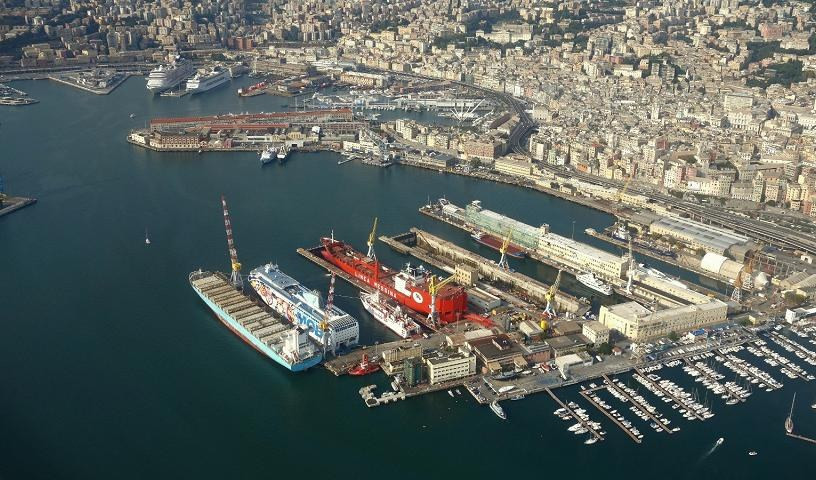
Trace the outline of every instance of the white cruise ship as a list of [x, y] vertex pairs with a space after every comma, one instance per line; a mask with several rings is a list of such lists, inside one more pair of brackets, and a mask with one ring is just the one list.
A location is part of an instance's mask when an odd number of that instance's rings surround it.
[[576, 278], [580, 283], [596, 291], [605, 295], [611, 295], [613, 292], [613, 288], [609, 285], [604, 283], [597, 279], [593, 273], [589, 272], [577, 275]]
[[177, 57], [170, 63], [161, 65], [151, 71], [148, 77], [146, 85], [147, 89], [155, 93], [159, 93], [177, 86], [184, 80], [194, 73], [194, 68], [192, 62], [183, 58]]
[[[249, 276], [249, 283], [265, 303], [278, 313], [294, 323], [308, 328], [310, 337], [319, 345], [324, 345], [327, 350], [334, 352], [339, 348], [350, 348], [356, 346], [359, 340], [359, 325], [356, 319], [333, 304], [327, 316], [326, 308], [318, 292], [308, 289], [291, 277], [280, 271], [276, 264], [268, 264], [252, 270]], [[321, 323], [327, 319], [327, 331], [322, 330]]]
[[208, 72], [197, 72], [187, 83], [186, 90], [194, 94], [205, 92], [219, 86], [229, 82], [230, 78], [228, 70], [223, 69], [217, 66]]
[[401, 309], [398, 304], [379, 294], [379, 290], [372, 293], [367, 293], [361, 292], [360, 297], [364, 308], [378, 321], [398, 335], [402, 338], [408, 338], [412, 335], [421, 333], [421, 327], [403, 311]]

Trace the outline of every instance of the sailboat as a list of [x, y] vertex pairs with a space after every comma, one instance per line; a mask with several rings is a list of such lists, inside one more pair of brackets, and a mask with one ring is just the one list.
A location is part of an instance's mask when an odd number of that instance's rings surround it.
[[146, 245], [150, 245], [151, 243], [149, 238], [147, 229], [145, 229], [145, 243]]
[[794, 394], [789, 415], [786, 420], [784, 425], [785, 429], [788, 434], [791, 434], [793, 430], [793, 425], [792, 414], [794, 406], [796, 394], [795, 392]]

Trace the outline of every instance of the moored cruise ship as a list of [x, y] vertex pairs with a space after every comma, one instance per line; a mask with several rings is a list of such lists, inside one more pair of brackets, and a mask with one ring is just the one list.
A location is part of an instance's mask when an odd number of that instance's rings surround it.
[[199, 270], [191, 273], [189, 279], [191, 286], [205, 303], [216, 315], [221, 322], [241, 339], [261, 353], [293, 372], [303, 371], [319, 363], [323, 356], [310, 338], [307, 329], [301, 326], [290, 324], [274, 316], [254, 300], [231, 285], [223, 274]]
[[205, 92], [230, 81], [229, 71], [217, 66], [208, 72], [197, 72], [187, 83], [186, 90], [194, 94]]
[[364, 308], [378, 321], [402, 338], [408, 338], [421, 332], [421, 327], [404, 312], [398, 304], [379, 293], [379, 290], [372, 293], [367, 293], [361, 292], [360, 297]]
[[[324, 345], [324, 334], [326, 350], [334, 352], [339, 348], [349, 348], [357, 345], [359, 338], [359, 325], [357, 320], [333, 304], [327, 318], [325, 307], [318, 292], [308, 289], [291, 277], [280, 271], [279, 267], [271, 263], [251, 270], [248, 281], [264, 302], [274, 310], [292, 322], [307, 328], [311, 337], [318, 345]], [[321, 323], [327, 319], [327, 333], [322, 330]]]
[[155, 93], [159, 93], [177, 86], [184, 80], [194, 73], [194, 68], [192, 62], [184, 58], [176, 57], [171, 63], [160, 65], [149, 73], [146, 85], [147, 89]]

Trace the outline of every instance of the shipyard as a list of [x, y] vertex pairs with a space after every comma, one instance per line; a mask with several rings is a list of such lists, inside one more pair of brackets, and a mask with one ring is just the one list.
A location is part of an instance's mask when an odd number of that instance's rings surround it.
[[[812, 0], [466, 0], [207, 2], [0, 0], [0, 263], [4, 382], [9, 394], [0, 397], [7, 443], [1, 476], [20, 478], [269, 477], [270, 473], [311, 477], [421, 479], [530, 477], [544, 473], [577, 478], [807, 478], [816, 441], [816, 13]], [[318, 462], [279, 452], [281, 448], [321, 452]]]

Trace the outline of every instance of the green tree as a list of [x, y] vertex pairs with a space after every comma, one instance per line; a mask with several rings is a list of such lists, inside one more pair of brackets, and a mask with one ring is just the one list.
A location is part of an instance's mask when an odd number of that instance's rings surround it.
[[675, 341], [679, 340], [679, 335], [677, 332], [673, 331], [671, 331], [668, 335], [668, 339], [672, 341], [673, 342], [677, 342]]
[[604, 355], [608, 355], [612, 353], [612, 348], [608, 342], [604, 342], [599, 345], [597, 350], [600, 354]]

